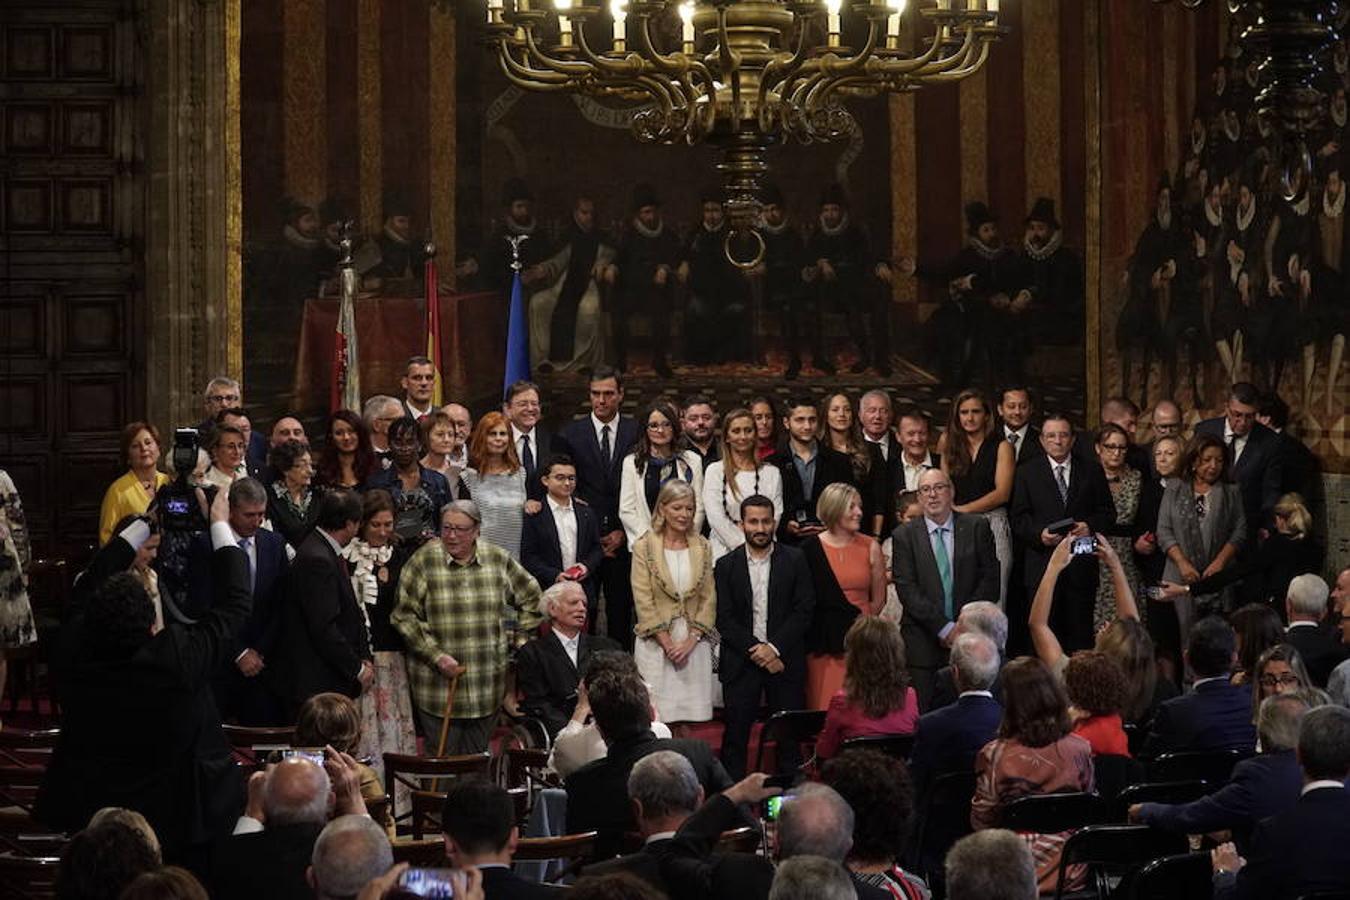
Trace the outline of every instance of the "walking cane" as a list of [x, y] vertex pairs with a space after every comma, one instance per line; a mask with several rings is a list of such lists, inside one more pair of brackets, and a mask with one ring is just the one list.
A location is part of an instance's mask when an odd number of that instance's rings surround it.
[[459, 678], [465, 671], [465, 667], [461, 665], [452, 670], [449, 681], [446, 701], [436, 754], [438, 757], [444, 755], [448, 736], [449, 725], [452, 713], [455, 694]]

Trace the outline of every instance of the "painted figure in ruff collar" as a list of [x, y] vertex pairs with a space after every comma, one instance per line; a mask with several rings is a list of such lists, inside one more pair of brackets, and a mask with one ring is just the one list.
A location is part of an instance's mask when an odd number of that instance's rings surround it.
[[1017, 285], [1019, 265], [1015, 256], [1000, 240], [997, 218], [986, 203], [974, 200], [964, 208], [967, 227], [966, 243], [948, 266], [947, 285], [949, 300], [935, 314], [933, 325], [941, 327], [942, 346], [946, 352], [940, 368], [955, 380], [948, 383], [970, 384], [975, 364], [991, 352], [985, 329], [992, 327], [991, 314], [994, 310], [1009, 311]]
[[627, 368], [629, 342], [629, 316], [634, 313], [645, 312], [649, 314], [653, 367], [659, 376], [669, 378], [672, 374], [668, 360], [671, 316], [677, 269], [681, 261], [682, 248], [678, 236], [664, 222], [659, 198], [651, 184], [639, 184], [634, 190], [632, 216], [621, 239], [618, 254], [619, 289], [611, 319], [614, 342], [614, 363], [621, 371]]
[[[389, 193], [384, 200], [384, 221], [380, 232], [374, 236], [373, 242], [379, 253], [379, 262], [369, 269], [369, 274], [385, 283], [385, 292], [389, 294], [391, 286], [387, 282], [402, 282], [420, 283], [423, 277], [426, 258], [423, 241], [414, 233], [411, 205], [400, 193]], [[416, 288], [410, 283], [407, 287]]]
[[1156, 189], [1154, 213], [1136, 243], [1128, 268], [1128, 295], [1117, 325], [1116, 343], [1122, 358], [1122, 392], [1128, 395], [1131, 391], [1132, 351], [1142, 352], [1140, 396], [1146, 396], [1149, 368], [1154, 351], [1162, 337], [1161, 326], [1167, 316], [1179, 276], [1185, 275], [1184, 268], [1193, 264], [1194, 248], [1187, 247], [1180, 224], [1180, 217], [1173, 208], [1170, 177], [1164, 173]]
[[[1084, 325], [1084, 297], [1082, 264], [1078, 254], [1063, 244], [1063, 231], [1057, 219], [1054, 201], [1048, 197], [1038, 197], [1026, 219], [1023, 242], [1018, 254], [1020, 288], [1011, 301], [1005, 315], [1019, 334], [1031, 338], [1028, 317], [1034, 315], [1036, 337], [1052, 344], [1075, 344], [1081, 339]], [[1011, 367], [1005, 371], [1021, 374], [1021, 355], [1014, 346], [1013, 352], [1017, 359], [1004, 360]], [[1013, 343], [1002, 339], [998, 343]]]
[[694, 364], [719, 363], [744, 357], [750, 348], [746, 336], [746, 313], [748, 301], [748, 285], [742, 273], [726, 258], [725, 243], [729, 229], [720, 189], [708, 188], [701, 195], [701, 220], [690, 236], [685, 251], [685, 260], [677, 270], [680, 280], [688, 286], [683, 332], [686, 358]]
[[782, 192], [775, 184], [765, 185], [761, 195], [761, 217], [759, 232], [765, 243], [764, 260], [750, 272], [751, 276], [763, 279], [765, 309], [778, 315], [782, 324], [783, 341], [789, 357], [785, 378], [792, 381], [800, 374], [803, 343], [810, 343], [813, 367], [827, 374], [834, 374], [836, 369], [823, 350], [823, 326], [815, 293], [806, 289], [801, 274], [805, 263], [805, 245], [800, 231], [789, 221]]
[[552, 255], [537, 266], [543, 275], [539, 289], [530, 296], [529, 313], [532, 364], [539, 371], [590, 371], [603, 362], [605, 356], [602, 293], [612, 288], [616, 275], [614, 246], [597, 228], [595, 203], [585, 196], [576, 199], [564, 240]]
[[[1317, 256], [1326, 271], [1323, 278], [1325, 286], [1311, 333], [1319, 338], [1317, 342], [1329, 344], [1329, 360], [1326, 374], [1325, 411], [1328, 416], [1334, 412], [1335, 390], [1344, 355], [1347, 328], [1350, 324], [1350, 229], [1346, 225], [1346, 188], [1342, 153], [1336, 152], [1327, 155], [1322, 162], [1323, 188], [1316, 204]], [[1311, 343], [1303, 350], [1303, 409], [1311, 409], [1317, 347]]]
[[817, 224], [807, 243], [804, 279], [815, 286], [822, 309], [827, 307], [844, 313], [857, 358], [851, 369], [854, 374], [864, 372], [870, 364], [883, 376], [891, 374], [889, 358], [889, 286], [893, 274], [888, 263], [873, 256], [865, 230], [851, 218], [848, 201], [842, 186], [833, 183], [822, 194]]

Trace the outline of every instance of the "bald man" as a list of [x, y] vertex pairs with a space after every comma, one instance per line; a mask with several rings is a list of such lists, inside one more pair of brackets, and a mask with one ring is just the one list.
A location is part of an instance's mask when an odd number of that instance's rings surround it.
[[1181, 409], [1174, 401], [1164, 398], [1155, 404], [1150, 418], [1151, 440], [1144, 448], [1147, 455], [1147, 467], [1145, 471], [1145, 477], [1150, 480], [1156, 480], [1158, 476], [1153, 460], [1153, 449], [1158, 439], [1165, 437], [1173, 437], [1184, 442], [1184, 423]]
[[[1129, 442], [1126, 454], [1127, 465], [1145, 474], [1150, 471], [1150, 452], [1136, 442], [1140, 409], [1132, 400], [1122, 396], [1114, 396], [1104, 399], [1099, 411], [1099, 421], [1103, 424], [1109, 423], [1117, 425], [1125, 431]], [[1098, 465], [1099, 461], [1096, 452], [1096, 434], [1092, 432], [1078, 434], [1073, 447], [1074, 456], [1089, 464]]]
[[447, 456], [447, 463], [461, 471], [468, 467], [467, 450], [467, 444], [472, 431], [473, 419], [469, 409], [461, 404], [453, 402], [444, 405], [440, 410], [450, 418], [452, 425], [452, 450]]

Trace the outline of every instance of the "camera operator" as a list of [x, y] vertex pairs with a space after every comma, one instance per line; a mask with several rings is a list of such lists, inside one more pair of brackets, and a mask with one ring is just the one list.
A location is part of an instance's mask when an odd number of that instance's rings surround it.
[[36, 818], [50, 827], [73, 833], [84, 827], [95, 809], [117, 805], [142, 812], [164, 842], [165, 860], [202, 871], [209, 841], [228, 835], [243, 801], [243, 786], [222, 730], [210, 678], [229, 658], [236, 633], [250, 613], [251, 602], [247, 558], [231, 539], [228, 498], [218, 493], [209, 511], [213, 556], [212, 599], [200, 621], [192, 626], [171, 622], [161, 629], [154, 624], [154, 609], [140, 581], [126, 572], [139, 548], [151, 535], [150, 519], [138, 518], [100, 550], [75, 587], [61, 644], [53, 662], [62, 679], [60, 737], [36, 800]]
[[207, 598], [197, 598], [195, 603], [189, 600], [191, 578], [189, 567], [192, 543], [208, 529], [208, 511], [218, 490], [199, 475], [202, 453], [197, 430], [189, 428], [179, 428], [175, 433], [171, 464], [176, 473], [175, 479], [158, 490], [152, 505], [158, 519], [162, 537], [156, 564], [159, 581], [161, 602], [165, 621], [189, 625], [194, 622], [193, 614]]

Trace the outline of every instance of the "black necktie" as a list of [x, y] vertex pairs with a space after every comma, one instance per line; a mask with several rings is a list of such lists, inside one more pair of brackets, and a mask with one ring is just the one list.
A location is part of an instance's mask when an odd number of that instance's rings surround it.
[[522, 447], [521, 460], [528, 477], [533, 478], [535, 471], [535, 458], [531, 448], [531, 442], [528, 434], [521, 437]]
[[603, 462], [608, 467], [611, 463], [611, 443], [610, 439], [611, 429], [609, 425], [605, 424], [602, 428], [602, 433], [600, 445], [600, 449]]

